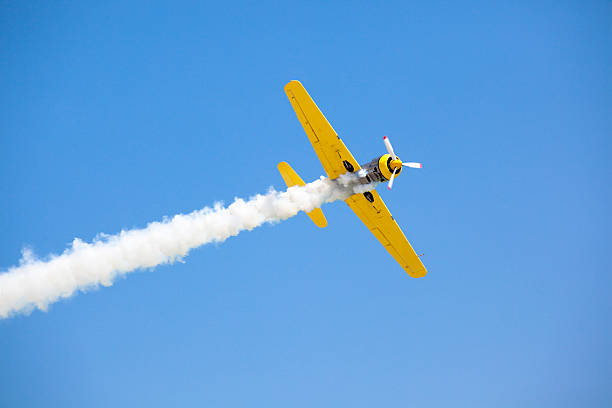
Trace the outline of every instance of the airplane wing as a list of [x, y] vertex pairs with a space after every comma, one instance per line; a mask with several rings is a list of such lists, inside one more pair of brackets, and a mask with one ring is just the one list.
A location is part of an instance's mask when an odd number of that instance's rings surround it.
[[413, 249], [377, 192], [374, 190], [370, 192], [374, 200], [371, 202], [362, 194], [354, 194], [345, 201], [361, 220], [381, 243], [385, 248], [410, 276], [416, 278], [425, 276], [428, 273], [419, 257]]
[[[351, 166], [354, 172], [360, 169], [359, 165], [310, 96], [306, 90], [299, 81], [294, 80], [288, 83], [284, 88], [292, 106], [310, 141], [329, 178], [334, 179], [347, 172]], [[345, 165], [344, 161], [349, 162], [350, 166]]]

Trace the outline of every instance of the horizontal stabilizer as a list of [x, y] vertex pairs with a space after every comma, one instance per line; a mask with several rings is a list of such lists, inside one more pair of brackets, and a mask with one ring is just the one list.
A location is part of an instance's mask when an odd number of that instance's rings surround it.
[[[303, 186], [306, 184], [300, 177], [291, 167], [288, 163], [284, 162], [280, 162], [278, 165], [278, 169], [285, 182], [288, 188], [296, 185]], [[327, 221], [321, 209], [320, 208], [316, 208], [307, 214], [310, 218], [318, 227], [323, 228], [327, 226]]]

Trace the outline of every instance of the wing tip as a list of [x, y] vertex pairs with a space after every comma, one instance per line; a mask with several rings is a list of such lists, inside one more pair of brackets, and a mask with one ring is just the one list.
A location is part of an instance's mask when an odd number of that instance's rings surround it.
[[410, 276], [413, 278], [421, 278], [426, 276], [428, 272], [425, 268], [426, 267], [419, 268], [415, 270], [412, 270], [409, 266], [405, 266], [404, 269], [408, 274]]
[[285, 90], [288, 90], [293, 87], [299, 87], [303, 88], [303, 86], [300, 81], [296, 80], [292, 80], [288, 82], [284, 87]]

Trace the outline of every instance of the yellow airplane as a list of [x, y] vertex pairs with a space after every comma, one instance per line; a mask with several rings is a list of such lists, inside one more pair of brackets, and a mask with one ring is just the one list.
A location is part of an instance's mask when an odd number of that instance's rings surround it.
[[[421, 163], [403, 163], [395, 154], [389, 140], [385, 135], [383, 140], [388, 153], [360, 166], [334, 130], [301, 83], [295, 80], [288, 83], [284, 88], [292, 106], [329, 178], [334, 179], [347, 172], [356, 173], [363, 184], [388, 181], [388, 188], [391, 189], [395, 177], [401, 174], [402, 167], [421, 168]], [[420, 259], [413, 249], [377, 192], [373, 190], [360, 194], [354, 194], [345, 201], [385, 248], [410, 276], [416, 278], [425, 276], [427, 271]], [[277, 167], [288, 187], [306, 184], [287, 162], [280, 162]], [[307, 214], [318, 227], [327, 227], [327, 220], [319, 207]]]

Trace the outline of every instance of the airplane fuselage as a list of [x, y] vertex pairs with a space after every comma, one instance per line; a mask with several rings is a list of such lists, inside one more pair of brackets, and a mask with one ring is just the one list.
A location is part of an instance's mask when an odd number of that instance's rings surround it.
[[[376, 158], [369, 162], [361, 165], [361, 170], [356, 172], [359, 178], [359, 182], [362, 184], [367, 184], [375, 182], [384, 182], [388, 181], [393, 173], [392, 162], [392, 157], [388, 154], [386, 154]], [[346, 161], [343, 163], [348, 172], [355, 172], [354, 167], [348, 162]], [[401, 165], [397, 167], [395, 177], [399, 176], [402, 169]]]

